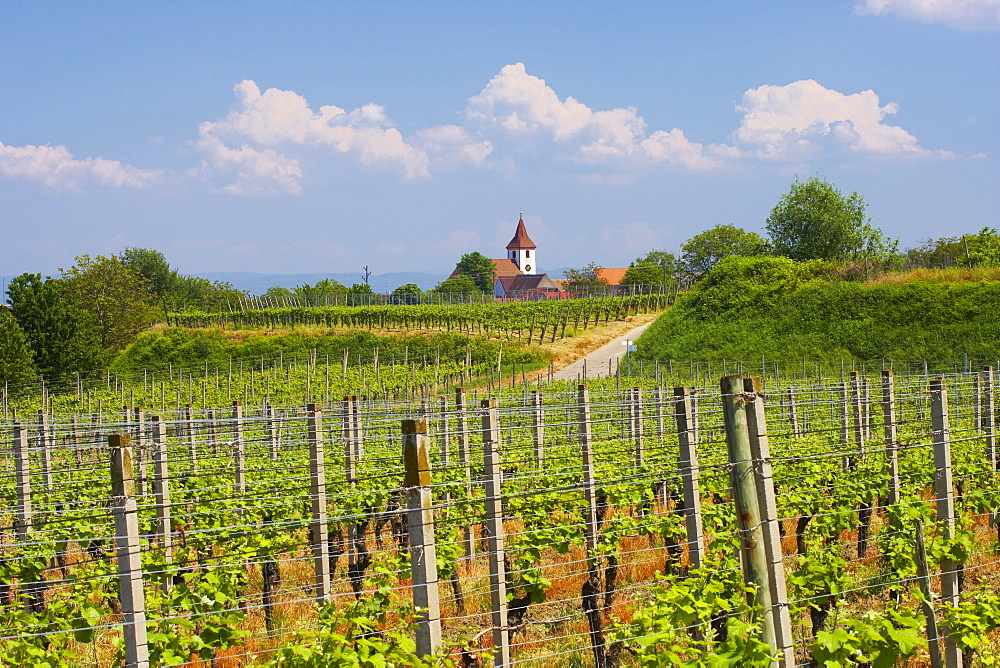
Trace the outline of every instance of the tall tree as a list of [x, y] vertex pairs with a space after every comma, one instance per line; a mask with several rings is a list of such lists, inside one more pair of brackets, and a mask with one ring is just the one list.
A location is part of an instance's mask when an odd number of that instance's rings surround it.
[[856, 191], [845, 197], [834, 185], [813, 176], [805, 182], [794, 181], [790, 189], [772, 210], [766, 223], [773, 253], [796, 260], [820, 259], [838, 261], [881, 259], [896, 252], [896, 243], [886, 238], [881, 231], [870, 224], [870, 217], [866, 215], [867, 203]]
[[165, 257], [161, 252], [151, 249], [130, 247], [125, 249], [117, 256], [121, 261], [145, 280], [148, 287], [158, 298], [171, 298], [184, 297], [183, 278], [175, 269], [171, 268]]
[[685, 268], [690, 271], [709, 271], [722, 259], [733, 255], [750, 257], [767, 254], [767, 241], [757, 233], [745, 231], [737, 226], [722, 224], [695, 235], [681, 246], [681, 260]]
[[118, 352], [126, 347], [154, 321], [155, 313], [152, 305], [153, 295], [146, 280], [134, 269], [117, 257], [82, 255], [76, 258], [76, 265], [63, 272], [63, 283], [67, 292], [81, 308], [89, 312], [93, 317], [101, 345], [108, 350]]
[[600, 290], [606, 287], [607, 283], [598, 276], [598, 271], [603, 268], [593, 262], [591, 262], [580, 269], [568, 269], [564, 271], [564, 277], [570, 281], [567, 285], [567, 289], [572, 292], [590, 292]]
[[4, 307], [0, 307], [0, 385], [6, 383], [11, 394], [20, 394], [19, 386], [25, 386], [33, 382], [38, 375], [34, 364], [32, 352], [25, 334], [9, 309]]
[[81, 307], [66, 291], [63, 281], [26, 273], [12, 279], [8, 287], [11, 312], [21, 327], [31, 348], [36, 367], [40, 373], [55, 377], [68, 377], [75, 373], [84, 373], [104, 367], [110, 359], [110, 353], [100, 345], [92, 315]]
[[465, 275], [459, 275], [454, 277], [448, 278], [438, 284], [432, 291], [443, 294], [448, 293], [460, 293], [480, 295], [482, 291], [472, 277]]
[[651, 250], [646, 256], [637, 259], [630, 264], [621, 282], [624, 285], [662, 285], [671, 284], [674, 280], [674, 275], [677, 269], [677, 261], [675, 256], [671, 253], [663, 251]]
[[968, 234], [952, 237], [945, 237], [934, 240], [928, 240], [918, 247], [906, 251], [907, 260], [913, 263], [936, 268], [959, 265], [971, 267], [982, 266], [1000, 266], [1000, 233], [994, 228], [984, 227], [976, 234]]
[[478, 252], [472, 252], [462, 256], [456, 266], [456, 274], [467, 276], [473, 280], [480, 291], [487, 293], [493, 293], [495, 282], [495, 266], [492, 260]]

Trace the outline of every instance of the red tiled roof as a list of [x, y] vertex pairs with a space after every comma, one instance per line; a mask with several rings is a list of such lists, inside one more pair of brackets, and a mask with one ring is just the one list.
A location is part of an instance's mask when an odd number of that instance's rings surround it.
[[627, 268], [598, 268], [596, 272], [597, 277], [608, 285], [613, 286], [620, 285], [627, 271]]
[[524, 225], [523, 218], [520, 218], [514, 236], [506, 247], [508, 250], [523, 249], [536, 249], [536, 245], [531, 240], [528, 236]]
[[508, 258], [501, 259], [492, 259], [495, 269], [495, 278], [500, 278], [508, 276], [516, 276], [522, 274], [521, 270], [517, 266], [513, 261]]
[[[502, 259], [490, 259], [494, 264], [494, 279], [506, 276], [516, 276], [522, 273], [515, 263], [507, 257]], [[449, 276], [449, 278], [453, 278], [459, 275], [459, 271], [457, 266]]]

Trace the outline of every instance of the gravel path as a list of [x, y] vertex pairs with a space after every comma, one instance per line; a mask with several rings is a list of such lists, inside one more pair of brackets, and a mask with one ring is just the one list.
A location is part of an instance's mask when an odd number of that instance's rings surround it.
[[625, 353], [627, 347], [621, 344], [627, 339], [634, 341], [651, 323], [646, 323], [631, 330], [607, 344], [556, 372], [552, 378], [556, 380], [571, 380], [582, 379], [584, 368], [584, 362], [586, 361], [586, 374], [588, 378], [605, 377], [612, 375], [617, 366], [619, 360]]

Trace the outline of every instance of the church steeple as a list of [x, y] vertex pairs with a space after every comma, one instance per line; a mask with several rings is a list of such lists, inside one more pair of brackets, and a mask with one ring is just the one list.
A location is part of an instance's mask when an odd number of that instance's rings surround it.
[[526, 231], [522, 213], [519, 219], [514, 236], [511, 241], [507, 244], [508, 256], [511, 261], [518, 266], [522, 273], [527, 274], [537, 274], [537, 258], [535, 254], [536, 245], [531, 240]]

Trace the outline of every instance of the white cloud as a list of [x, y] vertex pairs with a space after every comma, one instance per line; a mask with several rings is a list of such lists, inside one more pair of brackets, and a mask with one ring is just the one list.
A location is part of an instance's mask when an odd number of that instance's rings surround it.
[[[199, 138], [193, 145], [209, 153], [209, 163], [238, 164], [242, 169], [237, 181], [223, 190], [234, 193], [280, 191], [296, 194], [302, 190], [299, 184], [302, 174], [299, 161], [284, 154], [316, 148], [353, 155], [368, 169], [389, 166], [400, 168], [407, 179], [428, 177], [429, 158], [425, 152], [410, 145], [390, 122], [381, 106], [369, 104], [349, 112], [339, 107], [327, 105], [314, 112], [304, 97], [295, 92], [271, 88], [262, 93], [255, 82], [246, 79], [233, 87], [238, 103], [223, 119], [199, 125]], [[241, 148], [230, 148], [235, 143]], [[227, 150], [239, 155], [226, 154]]]
[[475, 166], [480, 166], [484, 164], [487, 158], [493, 151], [493, 144], [488, 140], [475, 140], [466, 129], [456, 125], [445, 125], [430, 128], [417, 132], [414, 139], [414, 144], [427, 153], [436, 157], [436, 160], [454, 163], [466, 163]]
[[465, 114], [466, 119], [498, 133], [506, 140], [552, 141], [558, 157], [587, 164], [611, 163], [626, 166], [638, 166], [663, 162], [691, 170], [701, 171], [720, 167], [727, 152], [724, 147], [708, 146], [689, 141], [680, 130], [657, 131], [647, 136], [645, 120], [631, 107], [595, 111], [572, 97], [561, 98], [542, 79], [527, 73], [523, 62], [504, 66], [481, 92], [469, 99]]
[[235, 195], [255, 195], [282, 192], [289, 194], [300, 194], [302, 190], [298, 180], [302, 177], [302, 170], [298, 161], [268, 149], [262, 151], [250, 147], [245, 144], [235, 150], [227, 146], [214, 134], [203, 132], [201, 137], [193, 144], [205, 155], [202, 173], [221, 172], [235, 177], [235, 181], [223, 187], [220, 191]]
[[876, 15], [893, 14], [909, 20], [914, 20], [926, 23], [940, 23], [952, 28], [968, 31], [993, 31], [1000, 30], [1000, 0], [859, 0], [855, 6], [856, 13], [864, 15]]
[[812, 80], [803, 80], [783, 86], [766, 85], [746, 91], [737, 109], [744, 114], [741, 124], [730, 138], [750, 156], [771, 160], [806, 160], [833, 154], [863, 154], [887, 156], [911, 156], [948, 158], [957, 157], [948, 151], [932, 151], [920, 147], [915, 137], [899, 127], [884, 123], [885, 118], [898, 112], [896, 103], [881, 105], [878, 96], [870, 90], [848, 95], [826, 88]]
[[0, 142], [0, 174], [7, 177], [24, 179], [39, 182], [53, 188], [75, 191], [85, 182], [90, 181], [106, 186], [118, 187], [141, 188], [163, 176], [163, 170], [138, 168], [116, 161], [99, 158], [75, 159], [65, 146], [36, 145], [10, 146]]

